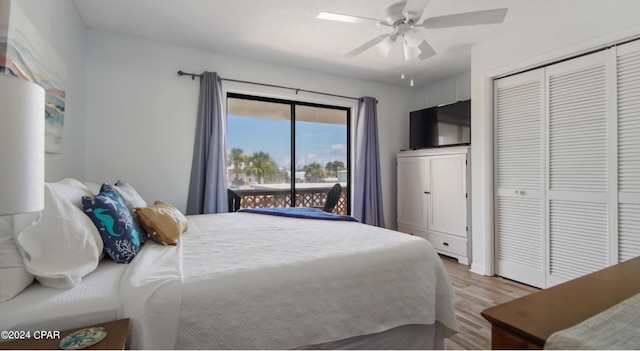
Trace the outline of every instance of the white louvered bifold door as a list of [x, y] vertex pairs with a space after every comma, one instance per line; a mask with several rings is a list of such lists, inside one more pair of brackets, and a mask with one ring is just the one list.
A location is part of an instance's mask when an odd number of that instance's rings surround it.
[[545, 287], [545, 237], [544, 174], [544, 69], [539, 69], [494, 81], [494, 123], [495, 141], [494, 154], [496, 195], [495, 200], [495, 232], [496, 274], [539, 287]]
[[607, 52], [601, 52], [546, 67], [548, 153], [547, 160], [548, 252], [548, 264], [547, 287], [584, 275], [608, 266], [609, 260], [609, 207], [608, 192], [611, 188], [609, 180], [608, 109], [608, 99]]
[[618, 257], [621, 262], [640, 255], [640, 42], [633, 42], [618, 47], [617, 57], [618, 117], [617, 143], [618, 147], [618, 189], [619, 193], [618, 216]]

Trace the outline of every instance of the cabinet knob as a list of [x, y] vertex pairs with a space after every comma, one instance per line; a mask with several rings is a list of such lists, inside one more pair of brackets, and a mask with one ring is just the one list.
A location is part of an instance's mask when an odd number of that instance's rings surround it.
[[443, 242], [444, 247], [445, 246], [449, 246], [449, 243], [447, 242]]
[[429, 191], [425, 191], [424, 194], [430, 194], [430, 192]]

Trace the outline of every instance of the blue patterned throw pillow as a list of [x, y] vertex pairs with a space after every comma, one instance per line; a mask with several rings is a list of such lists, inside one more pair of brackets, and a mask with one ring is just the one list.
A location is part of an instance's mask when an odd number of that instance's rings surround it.
[[82, 199], [83, 209], [97, 227], [104, 243], [104, 250], [115, 262], [122, 263], [130, 263], [139, 251], [142, 243], [140, 229], [134, 221], [124, 201], [116, 191], [109, 187], [103, 186], [99, 195], [91, 196], [84, 196]]
[[[135, 207], [134, 205], [141, 204], [145, 207], [147, 206], [146, 202], [141, 198], [136, 202], [130, 203], [127, 198], [124, 194], [130, 194], [131, 191], [136, 192], [132, 187], [125, 183], [129, 190], [123, 191], [123, 187], [120, 187], [116, 185], [112, 185], [108, 183], [103, 183], [100, 188], [100, 193], [108, 191], [115, 191], [120, 197], [125, 205], [129, 210], [134, 222], [134, 227], [138, 230], [141, 244], [145, 244], [144, 243], [148, 237], [148, 234], [142, 226], [141, 226], [137, 217], [134, 213]], [[139, 197], [139, 195], [135, 194]]]

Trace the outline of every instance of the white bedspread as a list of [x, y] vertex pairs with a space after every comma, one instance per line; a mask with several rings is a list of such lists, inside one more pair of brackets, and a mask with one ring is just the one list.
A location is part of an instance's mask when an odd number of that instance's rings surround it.
[[123, 280], [123, 316], [133, 318], [131, 341], [132, 348], [287, 349], [384, 331], [401, 325], [442, 323], [447, 329], [445, 337], [458, 331], [453, 307], [454, 297], [450, 282], [442, 263], [430, 244], [424, 239], [359, 223], [289, 218], [247, 213], [189, 216], [190, 230], [182, 236], [179, 247], [163, 247], [150, 242], [132, 263]]
[[129, 346], [138, 349], [198, 348], [253, 349], [284, 349], [315, 345], [339, 345], [325, 343], [338, 340], [360, 341], [373, 339], [353, 337], [388, 331], [375, 336], [391, 343], [389, 330], [405, 331], [413, 325], [432, 326], [427, 334], [450, 335], [457, 329], [453, 307], [454, 295], [442, 263], [428, 242], [420, 238], [357, 223], [299, 219], [244, 213], [189, 217], [191, 229], [183, 235], [178, 247], [165, 247], [152, 242], [147, 243], [131, 264], [127, 265], [104, 261], [74, 289], [47, 288], [35, 283], [15, 298], [0, 304], [0, 323], [4, 330], [57, 330], [79, 327], [125, 317], [131, 318]]
[[150, 242], [144, 245], [139, 253], [129, 265], [121, 280], [121, 301], [118, 312], [120, 318], [130, 318], [130, 332], [129, 345], [131, 349], [174, 349], [179, 318], [182, 280], [182, 246], [165, 246]]

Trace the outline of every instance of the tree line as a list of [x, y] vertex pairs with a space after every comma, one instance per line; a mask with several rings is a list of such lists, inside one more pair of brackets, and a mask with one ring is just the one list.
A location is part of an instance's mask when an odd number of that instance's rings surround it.
[[[251, 156], [247, 154], [240, 148], [232, 148], [229, 153], [228, 158], [233, 170], [235, 176], [231, 183], [236, 186], [243, 185], [244, 181], [240, 177], [241, 174], [256, 176], [258, 183], [285, 183], [290, 182], [289, 175], [286, 170], [281, 170], [277, 164], [267, 152], [261, 151], [254, 152]], [[319, 162], [314, 162], [304, 166], [301, 170], [305, 172], [305, 180], [312, 182], [317, 182], [325, 178], [332, 176], [336, 177], [339, 170], [345, 169], [344, 162], [335, 160], [326, 163], [324, 167]]]

